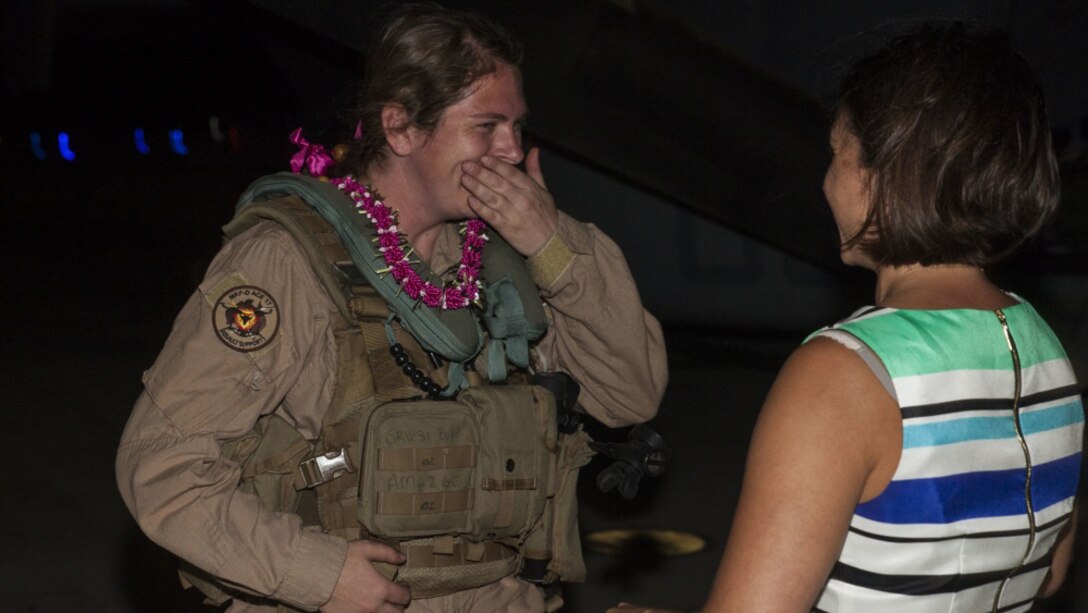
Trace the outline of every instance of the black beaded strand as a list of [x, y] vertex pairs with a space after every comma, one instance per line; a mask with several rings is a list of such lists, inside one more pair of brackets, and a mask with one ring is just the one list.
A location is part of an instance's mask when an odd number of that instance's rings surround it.
[[420, 369], [414, 365], [402, 345], [398, 343], [395, 343], [390, 346], [390, 351], [396, 364], [400, 366], [405, 375], [409, 377], [413, 383], [423, 391], [430, 397], [434, 398], [438, 397], [442, 389], [434, 380], [429, 377]]

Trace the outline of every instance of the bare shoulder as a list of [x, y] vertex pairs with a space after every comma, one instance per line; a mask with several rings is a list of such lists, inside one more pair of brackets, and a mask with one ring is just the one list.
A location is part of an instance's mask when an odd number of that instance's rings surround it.
[[830, 339], [816, 338], [795, 350], [781, 370], [763, 406], [753, 443], [775, 446], [790, 440], [791, 453], [796, 461], [814, 460], [832, 462], [862, 481], [860, 500], [867, 500], [883, 490], [894, 472], [900, 453], [902, 430], [897, 404], [863, 360], [852, 350]]
[[742, 490], [721, 567], [705, 611], [726, 612], [810, 609], [840, 552], [856, 505], [885, 487], [898, 459], [896, 403], [858, 354], [830, 339], [817, 338], [797, 349], [782, 368], [762, 408], [750, 446]]
[[[856, 411], [866, 411], [875, 404], [895, 403], [878, 379], [857, 353], [839, 343], [827, 338], [816, 338], [796, 349], [783, 366], [768, 398], [766, 409], [813, 413], [812, 419], [845, 417]], [[818, 412], [810, 409], [819, 408]]]

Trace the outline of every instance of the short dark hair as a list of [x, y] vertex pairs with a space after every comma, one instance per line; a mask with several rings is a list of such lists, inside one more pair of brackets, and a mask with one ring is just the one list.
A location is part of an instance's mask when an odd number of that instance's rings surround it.
[[495, 72], [502, 63], [518, 70], [522, 57], [522, 48], [503, 28], [480, 15], [447, 9], [434, 4], [409, 4], [397, 10], [379, 33], [366, 56], [364, 79], [349, 121], [352, 127], [361, 124], [363, 133], [361, 138], [352, 142], [345, 163], [352, 172], [365, 170], [375, 163], [381, 164], [388, 152], [381, 121], [382, 108], [389, 103], [400, 104], [406, 110], [410, 125], [431, 132], [447, 108], [470, 94], [469, 87], [480, 78]]
[[1060, 183], [1042, 91], [1026, 61], [1012, 50], [1005, 33], [965, 27], [960, 23], [942, 26], [928, 25], [897, 38], [881, 50], [855, 64], [844, 80], [835, 116], [860, 143], [859, 162], [869, 173], [870, 211], [860, 231], [846, 241], [846, 246], [855, 245], [879, 265], [963, 263], [981, 266], [1004, 258], [1037, 232], [1057, 211]]

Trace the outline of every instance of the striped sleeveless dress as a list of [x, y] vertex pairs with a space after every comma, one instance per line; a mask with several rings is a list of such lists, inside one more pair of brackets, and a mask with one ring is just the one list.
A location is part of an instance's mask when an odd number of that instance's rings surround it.
[[888, 487], [877, 498], [857, 506], [842, 552], [814, 609], [828, 613], [1009, 612], [1028, 611], [1048, 570], [1055, 538], [1070, 519], [1079, 474], [1084, 414], [1072, 368], [1056, 336], [1029, 303], [1023, 302], [1000, 310], [901, 310], [870, 306], [810, 337], [848, 333], [870, 349], [887, 370], [903, 419], [903, 446], [899, 465]]

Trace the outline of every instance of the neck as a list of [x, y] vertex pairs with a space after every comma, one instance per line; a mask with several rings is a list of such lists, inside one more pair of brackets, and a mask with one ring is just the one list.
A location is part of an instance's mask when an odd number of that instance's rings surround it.
[[1006, 305], [1010, 299], [990, 282], [981, 268], [966, 264], [940, 264], [927, 266], [912, 264], [898, 267], [883, 267], [877, 270], [876, 305], [906, 308], [995, 308]]
[[434, 207], [427, 206], [427, 195], [418, 189], [419, 181], [412, 181], [397, 165], [391, 164], [385, 168], [372, 167], [364, 174], [359, 177], [359, 181], [368, 184], [380, 194], [383, 202], [397, 213], [398, 229], [422, 260], [429, 263], [434, 249], [435, 242], [447, 220], [438, 215]]

